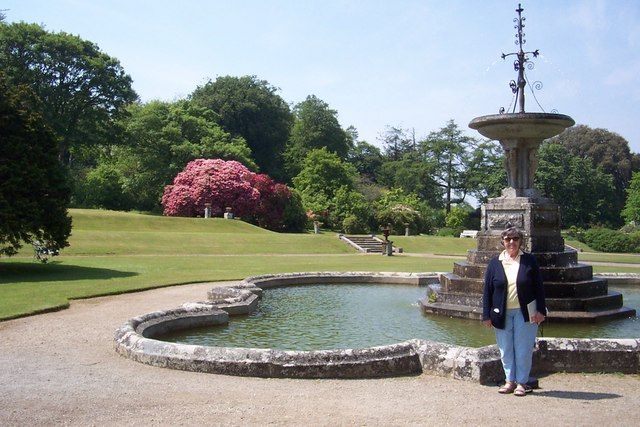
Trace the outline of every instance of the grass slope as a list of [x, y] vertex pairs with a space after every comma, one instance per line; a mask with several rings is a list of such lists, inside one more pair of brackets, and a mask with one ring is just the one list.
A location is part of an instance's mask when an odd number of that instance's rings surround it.
[[119, 212], [74, 209], [69, 212], [73, 218], [73, 229], [69, 247], [47, 265], [33, 262], [31, 248], [24, 248], [19, 257], [0, 260], [0, 320], [67, 307], [69, 299], [89, 297], [192, 282], [240, 279], [250, 275], [283, 272], [310, 271], [446, 271], [451, 269], [452, 260], [411, 257], [383, 257], [358, 254], [337, 238], [335, 233], [311, 234], [286, 234], [270, 232], [242, 222], [219, 219], [174, 218]]

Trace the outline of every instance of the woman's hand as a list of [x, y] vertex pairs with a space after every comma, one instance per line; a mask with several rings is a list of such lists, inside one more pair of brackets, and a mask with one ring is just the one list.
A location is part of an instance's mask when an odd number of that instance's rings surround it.
[[540, 312], [536, 312], [531, 318], [532, 322], [538, 324], [538, 325], [544, 321], [545, 320], [545, 316], [541, 313]]
[[486, 320], [484, 320], [483, 323], [486, 327], [492, 327], [492, 323], [490, 319]]

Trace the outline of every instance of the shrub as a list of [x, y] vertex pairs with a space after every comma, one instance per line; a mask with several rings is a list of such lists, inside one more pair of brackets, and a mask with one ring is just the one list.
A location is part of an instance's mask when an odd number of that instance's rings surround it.
[[415, 233], [428, 232], [435, 228], [440, 221], [440, 215], [422, 201], [414, 194], [406, 194], [403, 190], [395, 188], [384, 194], [375, 204], [376, 211], [375, 216], [376, 221], [382, 226], [390, 224], [396, 233], [404, 232], [406, 223]]
[[445, 211], [442, 209], [435, 209], [428, 206], [421, 206], [420, 211], [423, 221], [421, 232], [432, 234], [436, 232], [440, 228], [445, 226]]
[[355, 215], [349, 215], [343, 220], [342, 224], [342, 228], [345, 233], [352, 234], [364, 234], [370, 231], [367, 222], [360, 217]]
[[305, 218], [299, 202], [299, 198], [295, 198], [287, 185], [276, 183], [266, 175], [253, 173], [237, 161], [226, 161], [219, 159], [198, 159], [188, 163], [184, 170], [175, 177], [173, 184], [165, 187], [162, 202], [165, 216], [198, 216], [203, 214], [206, 203], [210, 203], [213, 215], [221, 215], [229, 206], [235, 215], [257, 224], [262, 227], [281, 232], [289, 225], [299, 230], [300, 217]]
[[577, 240], [581, 242], [585, 243], [584, 236], [585, 230], [582, 228], [573, 225], [564, 233], [565, 237]]
[[118, 169], [109, 164], [100, 164], [96, 168], [89, 171], [85, 179], [78, 183], [79, 188], [75, 191], [84, 197], [80, 200], [81, 204], [86, 207], [110, 209], [115, 210], [128, 210], [131, 204], [131, 199], [124, 188], [124, 180], [122, 175]]
[[445, 222], [446, 227], [451, 228], [462, 228], [466, 222], [469, 215], [468, 211], [460, 207], [453, 207], [447, 215], [446, 213]]
[[303, 207], [301, 196], [295, 189], [290, 189], [290, 197], [285, 207], [283, 214], [283, 227], [284, 231], [293, 232], [302, 232], [307, 228], [308, 220], [307, 215]]
[[625, 252], [636, 252], [640, 251], [640, 233], [625, 234], [617, 230], [613, 230], [604, 228], [594, 228], [587, 230], [584, 234], [584, 242], [590, 247], [595, 250], [605, 252], [614, 252], [618, 253]]
[[376, 215], [376, 219], [381, 226], [391, 225], [392, 233], [399, 234], [403, 234], [406, 226], [413, 230], [423, 230], [423, 219], [420, 212], [410, 206], [403, 204], [395, 204], [377, 212]]
[[[347, 231], [344, 227], [346, 218], [350, 217], [354, 217], [360, 225], [355, 228], [367, 230], [371, 222], [372, 214], [371, 207], [363, 195], [354, 190], [349, 189], [345, 186], [341, 186], [336, 192], [334, 197], [331, 201], [327, 220], [330, 227], [337, 229], [341, 229], [345, 232], [350, 233], [354, 231]], [[350, 221], [352, 226], [356, 224]]]
[[437, 236], [446, 237], [458, 237], [462, 231], [462, 229], [460, 228], [456, 228], [445, 227], [438, 229], [436, 233]]

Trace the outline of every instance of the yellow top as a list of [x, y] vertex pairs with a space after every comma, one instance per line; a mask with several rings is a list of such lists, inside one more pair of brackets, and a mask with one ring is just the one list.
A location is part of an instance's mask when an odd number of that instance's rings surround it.
[[517, 295], [517, 288], [516, 283], [520, 262], [520, 256], [522, 251], [518, 252], [517, 256], [513, 259], [509, 256], [506, 250], [505, 250], [500, 254], [499, 259], [502, 263], [506, 276], [508, 284], [507, 295], [507, 304], [506, 308], [509, 309], [519, 308], [520, 306]]

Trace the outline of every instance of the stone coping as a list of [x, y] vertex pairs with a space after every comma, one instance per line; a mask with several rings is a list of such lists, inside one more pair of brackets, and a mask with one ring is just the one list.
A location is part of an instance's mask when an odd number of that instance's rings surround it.
[[[216, 347], [165, 342], [154, 338], [170, 331], [201, 326], [227, 324], [230, 315], [245, 314], [256, 309], [262, 289], [297, 284], [374, 283], [393, 283], [423, 286], [437, 281], [438, 273], [411, 273], [320, 272], [316, 273], [292, 273], [249, 277], [238, 285], [212, 288], [208, 293], [208, 301], [187, 303], [176, 309], [154, 312], [132, 318], [115, 332], [115, 349], [119, 354], [145, 364], [181, 370], [231, 375], [285, 378], [371, 378], [425, 373], [493, 385], [504, 379], [498, 348], [494, 345], [477, 348], [457, 346], [428, 340], [414, 339], [391, 345], [367, 348], [306, 351], [291, 351], [272, 349]], [[556, 372], [617, 372], [635, 374], [640, 373], [640, 339], [586, 339], [540, 338], [534, 357], [533, 374]]]
[[608, 284], [617, 285], [640, 285], [640, 274], [636, 273], [616, 273], [601, 272], [595, 273], [593, 275], [594, 278], [598, 278], [607, 279]]

